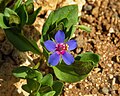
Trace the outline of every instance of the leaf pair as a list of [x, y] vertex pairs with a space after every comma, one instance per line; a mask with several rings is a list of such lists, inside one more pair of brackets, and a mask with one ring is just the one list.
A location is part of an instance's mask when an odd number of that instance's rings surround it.
[[21, 51], [25, 52], [26, 51], [30, 51], [34, 53], [39, 54], [41, 53], [35, 41], [32, 41], [28, 39], [23, 35], [21, 34], [19, 29], [13, 28], [8, 28], [10, 29], [6, 29], [5, 32], [8, 39], [15, 47]]

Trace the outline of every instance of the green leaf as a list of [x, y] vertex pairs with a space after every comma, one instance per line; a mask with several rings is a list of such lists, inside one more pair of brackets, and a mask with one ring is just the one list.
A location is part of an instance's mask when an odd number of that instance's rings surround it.
[[74, 66], [70, 65], [69, 66], [63, 63], [61, 63], [61, 64], [53, 67], [54, 71], [55, 74], [57, 78], [63, 81], [68, 82], [70, 83], [79, 81], [85, 78], [87, 75], [81, 75], [81, 76], [74, 71]]
[[51, 31], [48, 33], [52, 36], [50, 37], [54, 37], [54, 36], [58, 30], [64, 30], [64, 24], [65, 23], [61, 22], [55, 27], [57, 28], [55, 28]]
[[50, 91], [52, 91], [52, 87], [48, 86], [42, 86], [41, 84], [41, 87], [39, 91], [41, 94], [44, 94]]
[[27, 74], [26, 78], [32, 79], [36, 79], [36, 82], [37, 80], [40, 84], [41, 82], [42, 77], [43, 79], [42, 73], [36, 70], [32, 69], [28, 71]]
[[53, 67], [56, 77], [61, 80], [67, 82], [76, 82], [81, 80], [85, 78], [93, 68], [97, 66], [97, 62], [98, 63], [100, 59], [99, 55], [95, 54], [91, 52], [87, 52], [82, 54], [81, 54], [76, 57], [75, 59], [76, 59], [74, 63], [71, 65], [69, 65], [69, 66], [62, 62], [62, 63], [58, 65]]
[[54, 96], [56, 96], [60, 95], [61, 91], [62, 93], [63, 86], [64, 84], [60, 81], [54, 81], [54, 82], [52, 87], [55, 92], [56, 92]]
[[[55, 10], [52, 21], [52, 25], [53, 24], [56, 22], [58, 22], [65, 18], [67, 18], [68, 22], [67, 24], [66, 22], [65, 28], [66, 26], [68, 31], [69, 29], [72, 25], [73, 25], [77, 23], [78, 19], [78, 6], [76, 5], [68, 5], [70, 6], [65, 6], [61, 8], [60, 8], [57, 10]], [[60, 16], [60, 14], [61, 14], [61, 15]]]
[[97, 66], [97, 65], [100, 60], [100, 56], [94, 53], [90, 52], [85, 52], [87, 53], [83, 53], [77, 56], [76, 58], [78, 61], [78, 57], [80, 61], [85, 62], [93, 62], [93, 65], [96, 66]]
[[40, 96], [54, 96], [55, 92], [56, 91], [51, 91], [49, 92], [48, 92]]
[[84, 31], [90, 33], [91, 32], [91, 28], [84, 25], [78, 25], [78, 29], [79, 28]]
[[33, 65], [33, 69], [38, 69], [40, 66], [40, 60], [34, 67]]
[[35, 69], [36, 77], [37, 80], [40, 84], [43, 77], [42, 73], [36, 70]]
[[[49, 36], [47, 36], [45, 35], [43, 36], [44, 39], [43, 42], [49, 39], [50, 37], [54, 37], [56, 33], [58, 30], [64, 30], [64, 25], [63, 22], [60, 22], [58, 25], [56, 24], [53, 25], [53, 26], [51, 26], [51, 29], [53, 29], [53, 30], [49, 30]], [[55, 27], [55, 28], [52, 28], [52, 27]], [[57, 26], [56, 25], [57, 25]], [[56, 26], [56, 27], [55, 26]]]
[[33, 24], [36, 19], [36, 18], [40, 11], [42, 7], [40, 7], [35, 11], [32, 13], [34, 14], [28, 15], [28, 20], [27, 24], [29, 25]]
[[29, 93], [31, 93], [31, 90], [27, 84], [23, 85], [22, 84], [22, 89]]
[[14, 27], [15, 28], [10, 28], [5, 30], [6, 35], [9, 41], [19, 50], [25, 52], [26, 51], [30, 51], [37, 54], [40, 54], [40, 51], [36, 43], [32, 41], [32, 42], [26, 38], [26, 37], [21, 34], [19, 34], [21, 33], [17, 31], [20, 31], [18, 29]]
[[40, 84], [40, 83], [35, 80], [31, 79], [27, 79], [27, 84], [29, 88], [31, 91], [32, 92], [37, 92], [39, 89], [41, 85]]
[[31, 5], [30, 3], [27, 7], [26, 5], [26, 10], [29, 16], [30, 15], [34, 12], [34, 6], [32, 2]]
[[75, 25], [71, 26], [69, 30], [66, 35], [67, 39], [66, 37], [67, 42], [70, 38], [71, 39], [72, 36], [76, 29], [77, 28], [73, 26]]
[[12, 3], [13, 3], [12, 0], [0, 0], [0, 13], [4, 11], [5, 7], [8, 5], [9, 8]]
[[20, 18], [20, 22], [21, 20], [20, 24], [21, 29], [28, 21], [28, 15], [24, 4], [20, 6], [19, 6], [16, 11]]
[[23, 0], [17, 0], [17, 1], [14, 6], [13, 9], [14, 10], [15, 10], [21, 5], [22, 1]]
[[0, 13], [4, 11], [6, 5], [5, 0], [0, 0]]
[[16, 12], [9, 8], [5, 8], [4, 15], [4, 16], [8, 18], [9, 22], [9, 24], [16, 23], [14, 24], [19, 24], [20, 23], [20, 19]]
[[[69, 32], [69, 30], [71, 27], [71, 26], [75, 25], [76, 25], [76, 24], [78, 20], [78, 6], [76, 5], [68, 5], [70, 6], [66, 6], [58, 9], [52, 12], [51, 13], [45, 23], [43, 27], [42, 32], [43, 36], [46, 35], [48, 35], [47, 31], [48, 33], [49, 31], [49, 30], [53, 24], [58, 24], [58, 22], [63, 22], [64, 24], [65, 29], [66, 27], [66, 31], [65, 32]], [[64, 20], [64, 19], [68, 20], [64, 22], [61, 20]], [[77, 28], [75, 26], [73, 27]], [[66, 34], [68, 33], [64, 33]]]
[[28, 15], [33, 13], [34, 11], [34, 7], [33, 0], [27, 0], [25, 3], [26, 10], [28, 14]]
[[15, 68], [12, 72], [15, 77], [24, 78], [26, 78], [27, 74], [28, 71], [31, 70], [30, 68], [25, 66], [20, 66], [22, 67]]
[[77, 59], [73, 65], [74, 66], [73, 69], [75, 72], [81, 76], [84, 75], [89, 74], [89, 73], [93, 68], [94, 66], [92, 62], [85, 62], [77, 61]]
[[33, 3], [33, 0], [27, 0], [25, 3], [26, 7], [27, 6], [32, 3]]
[[41, 81], [41, 85], [43, 85], [52, 86], [53, 84], [53, 76], [51, 74], [47, 74], [46, 77], [45, 75]]
[[37, 96], [41, 96], [39, 92], [38, 92], [34, 95]]
[[4, 29], [8, 28], [10, 28], [6, 26], [3, 19], [4, 17], [4, 16], [1, 12], [0, 14], [0, 27]]
[[32, 69], [28, 71], [27, 74], [28, 74], [26, 78], [33, 79], [37, 77], [37, 75], [35, 71], [36, 70], [32, 70]]
[[46, 35], [47, 32], [52, 24], [52, 20], [54, 13], [53, 11], [52, 11], [44, 24], [42, 30], [42, 34], [45, 35]]

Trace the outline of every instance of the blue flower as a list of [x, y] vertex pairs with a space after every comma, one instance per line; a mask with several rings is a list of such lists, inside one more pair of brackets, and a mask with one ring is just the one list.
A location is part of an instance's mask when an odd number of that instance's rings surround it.
[[77, 43], [76, 40], [69, 40], [68, 42], [64, 42], [65, 38], [65, 35], [63, 31], [59, 30], [55, 35], [55, 42], [54, 42], [50, 40], [45, 41], [44, 44], [47, 50], [51, 52], [52, 52], [52, 53], [48, 59], [48, 63], [53, 66], [55, 66], [59, 63], [61, 56], [63, 60], [67, 65], [68, 65], [72, 64], [74, 61], [74, 57], [67, 51], [72, 50], [73, 50], [77, 47]]

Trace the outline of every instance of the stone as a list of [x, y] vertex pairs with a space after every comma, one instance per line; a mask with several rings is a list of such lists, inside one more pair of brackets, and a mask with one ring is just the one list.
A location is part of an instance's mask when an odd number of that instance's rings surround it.
[[113, 75], [111, 74], [109, 74], [109, 78], [112, 79], [113, 77]]
[[113, 28], [112, 27], [109, 29], [109, 33], [114, 33], [115, 32]]
[[116, 60], [119, 64], [120, 62], [120, 55], [117, 55], [116, 58]]
[[102, 90], [103, 95], [104, 94], [108, 94], [109, 90], [107, 87], [103, 87]]
[[76, 51], [76, 53], [80, 53], [82, 50], [82, 48], [77, 48]]
[[99, 7], [95, 7], [92, 11], [92, 15], [95, 15], [93, 16], [98, 17], [99, 9]]
[[85, 5], [84, 8], [85, 11], [89, 11], [92, 10], [92, 6], [90, 5]]

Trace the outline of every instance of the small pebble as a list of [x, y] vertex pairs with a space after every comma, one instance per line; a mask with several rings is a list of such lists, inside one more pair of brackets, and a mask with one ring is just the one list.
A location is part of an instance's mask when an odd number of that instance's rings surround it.
[[100, 68], [96, 68], [94, 69], [95, 73], [98, 73], [101, 69]]
[[109, 74], [109, 78], [112, 79], [113, 77], [113, 75], [111, 74]]
[[112, 27], [109, 29], [109, 33], [114, 33], [115, 32], [113, 28]]
[[84, 8], [85, 11], [89, 11], [92, 10], [92, 6], [90, 5], [85, 5]]
[[71, 88], [73, 87], [70, 83], [69, 88], [69, 89], [73, 89]]
[[108, 94], [109, 90], [107, 87], [103, 87], [102, 90], [103, 94]]
[[116, 80], [116, 78], [113, 78], [112, 83], [112, 85], [114, 85]]
[[77, 48], [76, 51], [76, 53], [80, 53], [82, 51], [81, 48]]
[[99, 9], [99, 7], [95, 7], [92, 11], [92, 15], [95, 15], [93, 16], [98, 17]]
[[119, 64], [120, 62], [120, 55], [117, 55], [116, 58], [116, 60]]

